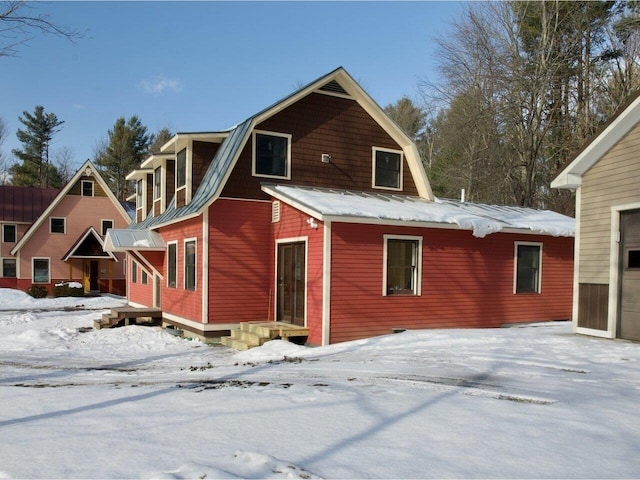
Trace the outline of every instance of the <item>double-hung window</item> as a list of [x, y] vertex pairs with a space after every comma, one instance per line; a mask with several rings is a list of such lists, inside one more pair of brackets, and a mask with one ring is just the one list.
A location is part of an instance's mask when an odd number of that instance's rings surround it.
[[373, 147], [373, 187], [376, 188], [394, 190], [402, 190], [402, 169], [403, 157], [401, 151]]
[[94, 195], [94, 182], [92, 181], [82, 180], [81, 183], [81, 190], [82, 196], [87, 197], [93, 197]]
[[2, 242], [7, 243], [15, 243], [16, 241], [17, 232], [15, 224], [4, 224], [2, 227]]
[[184, 288], [187, 290], [196, 290], [196, 239], [190, 239], [185, 241], [184, 246]]
[[383, 295], [387, 296], [396, 295], [421, 295], [421, 275], [422, 253], [422, 237], [384, 235], [384, 280]]
[[291, 135], [276, 133], [256, 131], [253, 135], [253, 174], [257, 176], [284, 178], [290, 179]]
[[541, 287], [542, 249], [542, 243], [515, 242], [515, 261], [514, 284], [514, 293], [541, 293]]
[[167, 277], [168, 287], [173, 288], [177, 288], [177, 241], [172, 243], [168, 243], [167, 248], [168, 249], [167, 258], [168, 265], [167, 266]]
[[32, 279], [33, 283], [50, 283], [50, 258], [32, 258]]
[[16, 258], [6, 258], [2, 260], [2, 277], [11, 278], [16, 278]]
[[136, 192], [136, 208], [138, 209], [142, 209], [143, 207], [143, 180], [141, 179], [137, 181]]
[[176, 160], [176, 190], [186, 186], [187, 166], [187, 153], [186, 148], [177, 153]]
[[161, 187], [162, 171], [161, 167], [157, 167], [154, 171], [154, 178], [153, 199], [157, 200], [161, 198]]

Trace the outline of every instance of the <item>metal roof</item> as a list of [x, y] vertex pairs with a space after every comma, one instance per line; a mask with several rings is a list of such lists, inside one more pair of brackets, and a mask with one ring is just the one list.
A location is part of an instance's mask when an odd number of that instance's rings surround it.
[[108, 229], [106, 235], [104, 243], [104, 250], [107, 252], [120, 252], [132, 250], [147, 251], [165, 251], [166, 245], [161, 236], [156, 232], [149, 230], [117, 229]]
[[264, 184], [262, 188], [266, 193], [322, 221], [329, 221], [390, 224], [411, 226], [411, 225], [458, 228], [472, 231], [474, 236], [481, 237], [500, 231], [517, 231], [556, 236], [575, 236], [575, 222], [573, 218], [550, 211], [522, 207], [500, 206], [437, 199], [433, 201], [418, 197], [386, 193], [352, 191], [348, 190]]
[[34, 187], [0, 186], [0, 221], [5, 222], [33, 223], [53, 201], [60, 191], [60, 189], [54, 189]]

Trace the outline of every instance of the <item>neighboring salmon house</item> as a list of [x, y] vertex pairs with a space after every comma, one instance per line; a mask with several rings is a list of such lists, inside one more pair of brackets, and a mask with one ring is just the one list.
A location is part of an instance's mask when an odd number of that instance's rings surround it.
[[415, 143], [396, 125], [343, 68], [338, 68], [227, 131], [177, 134], [128, 177], [137, 182], [137, 216], [128, 230], [110, 230], [104, 246], [108, 252], [127, 252], [129, 258], [128, 301], [132, 306], [161, 307], [164, 323], [182, 329], [186, 335], [217, 339], [247, 321], [279, 321], [308, 328], [308, 344], [322, 345], [388, 333], [395, 329], [417, 329], [441, 327], [494, 327], [511, 323], [571, 319], [574, 220], [557, 213], [524, 208], [485, 205], [434, 198]]

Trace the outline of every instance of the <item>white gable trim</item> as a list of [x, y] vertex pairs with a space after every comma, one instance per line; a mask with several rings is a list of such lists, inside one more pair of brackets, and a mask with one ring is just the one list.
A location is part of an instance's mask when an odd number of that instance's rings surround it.
[[131, 219], [120, 203], [110, 189], [90, 160], [87, 160], [59, 193], [48, 207], [25, 233], [22, 238], [11, 251], [11, 254], [15, 256], [18, 251], [25, 245], [42, 224], [51, 214], [69, 191], [86, 172], [90, 170], [91, 174], [103, 189], [116, 208], [129, 225]]
[[577, 189], [582, 183], [582, 176], [601, 158], [631, 130], [640, 120], [640, 96], [639, 96], [592, 141], [551, 183], [551, 188]]

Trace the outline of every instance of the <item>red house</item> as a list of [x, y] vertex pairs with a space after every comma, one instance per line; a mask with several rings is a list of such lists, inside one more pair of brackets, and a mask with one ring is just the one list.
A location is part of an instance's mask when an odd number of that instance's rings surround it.
[[161, 308], [165, 324], [175, 325], [187, 334], [205, 338], [218, 337], [248, 321], [277, 321], [307, 326], [309, 344], [328, 344], [388, 333], [392, 330], [443, 327], [493, 327], [511, 323], [567, 319], [571, 318], [574, 220], [552, 212], [513, 207], [492, 206], [437, 199], [433, 195], [415, 145], [343, 68], [339, 68], [227, 131], [177, 134], [128, 177], [137, 182], [137, 220], [126, 230], [110, 230], [104, 246], [109, 252], [126, 251], [131, 258], [127, 289], [130, 305]]
[[126, 228], [131, 220], [123, 205], [118, 201], [91, 162], [87, 161], [61, 190], [5, 186], [0, 187], [2, 237], [0, 287], [25, 290], [34, 285], [44, 286], [51, 294], [54, 285], [59, 282], [72, 281], [82, 284], [86, 293], [113, 293], [124, 295], [125, 283], [124, 253], [115, 254], [104, 252], [104, 236], [108, 228]]

